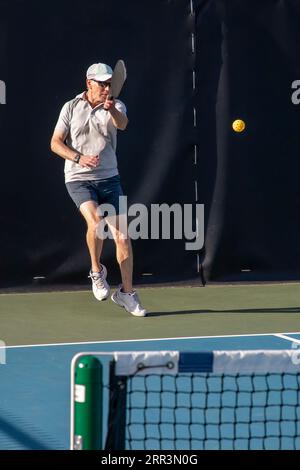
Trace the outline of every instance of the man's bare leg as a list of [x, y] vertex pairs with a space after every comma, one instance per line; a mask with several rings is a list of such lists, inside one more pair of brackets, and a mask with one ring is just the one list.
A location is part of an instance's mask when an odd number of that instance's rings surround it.
[[100, 257], [102, 249], [103, 240], [97, 236], [97, 230], [100, 218], [97, 212], [98, 206], [94, 201], [87, 201], [80, 206], [80, 210], [87, 223], [87, 230], [86, 239], [91, 259], [91, 271], [89, 276], [92, 281], [92, 287], [93, 293], [97, 300], [101, 301], [107, 299], [110, 292], [110, 288], [106, 280], [107, 272], [106, 268], [100, 265]]
[[96, 232], [100, 219], [99, 215], [97, 214], [97, 210], [98, 206], [96, 202], [92, 201], [88, 201], [80, 205], [80, 211], [87, 223], [87, 227], [86, 240], [91, 260], [91, 269], [93, 272], [97, 272], [101, 271], [100, 258], [102, 250], [103, 244], [103, 240], [99, 239]]
[[116, 246], [116, 255], [120, 268], [122, 280], [122, 288], [117, 289], [112, 295], [111, 298], [116, 304], [124, 308], [133, 315], [139, 317], [145, 317], [147, 314], [146, 309], [142, 307], [142, 306], [136, 291], [133, 291], [132, 281], [133, 265], [133, 258], [131, 242], [127, 233], [127, 218], [125, 214], [113, 217], [107, 217], [106, 220], [114, 239]]
[[[120, 268], [122, 281], [122, 291], [125, 293], [131, 293], [133, 288], [132, 284], [133, 268], [133, 255], [131, 243], [130, 239], [127, 233], [123, 233], [127, 231], [127, 226], [122, 227], [122, 223], [120, 223], [120, 216], [115, 216], [113, 217], [107, 217], [106, 221], [113, 236], [116, 246], [116, 257]], [[123, 220], [123, 226], [125, 223], [123, 218]]]

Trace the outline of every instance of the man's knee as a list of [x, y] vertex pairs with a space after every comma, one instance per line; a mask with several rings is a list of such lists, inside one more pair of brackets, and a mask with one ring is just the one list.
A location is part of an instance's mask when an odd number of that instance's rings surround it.
[[100, 222], [100, 219], [98, 219], [94, 218], [96, 219], [91, 219], [87, 221], [88, 232], [89, 231], [90, 231], [96, 234], [97, 234], [98, 227]]
[[128, 251], [130, 250], [131, 246], [130, 238], [127, 236], [119, 232], [118, 232], [115, 237], [115, 242], [119, 249], [121, 249], [125, 251], [127, 250]]

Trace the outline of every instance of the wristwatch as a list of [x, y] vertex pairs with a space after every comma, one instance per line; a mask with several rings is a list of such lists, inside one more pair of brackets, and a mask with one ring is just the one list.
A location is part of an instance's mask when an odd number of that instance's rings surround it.
[[80, 160], [81, 156], [80, 154], [76, 154], [73, 160], [74, 162], [78, 164]]

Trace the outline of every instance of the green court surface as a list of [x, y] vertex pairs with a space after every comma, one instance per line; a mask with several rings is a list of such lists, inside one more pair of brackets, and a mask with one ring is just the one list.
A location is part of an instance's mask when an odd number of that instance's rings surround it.
[[8, 345], [21, 345], [63, 343], [91, 341], [99, 341], [183, 337], [246, 334], [275, 333], [300, 330], [300, 283], [295, 283], [282, 284], [238, 285], [195, 287], [155, 287], [139, 289], [139, 296], [150, 314], [145, 318], [136, 318], [109, 300], [99, 303], [89, 291], [13, 294], [0, 294], [0, 302], [1, 340]]

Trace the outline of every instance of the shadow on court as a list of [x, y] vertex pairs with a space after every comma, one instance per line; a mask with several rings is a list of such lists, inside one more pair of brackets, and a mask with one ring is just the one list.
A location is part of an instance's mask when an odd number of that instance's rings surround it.
[[249, 313], [253, 314], [262, 313], [300, 313], [300, 307], [288, 307], [284, 308], [265, 308], [247, 309], [215, 310], [208, 310], [210, 309], [205, 310], [201, 309], [197, 310], [186, 310], [162, 312], [149, 312], [147, 317], [166, 316], [178, 315], [203, 314], [214, 314], [225, 313], [232, 314], [236, 313], [241, 314]]
[[6, 446], [7, 442], [11, 448], [22, 448], [27, 449], [46, 450], [50, 448], [41, 440], [37, 438], [33, 437], [33, 429], [27, 427], [26, 431], [16, 424], [19, 420], [19, 418], [13, 415], [10, 419], [6, 419], [0, 416], [0, 448], [7, 448]]

